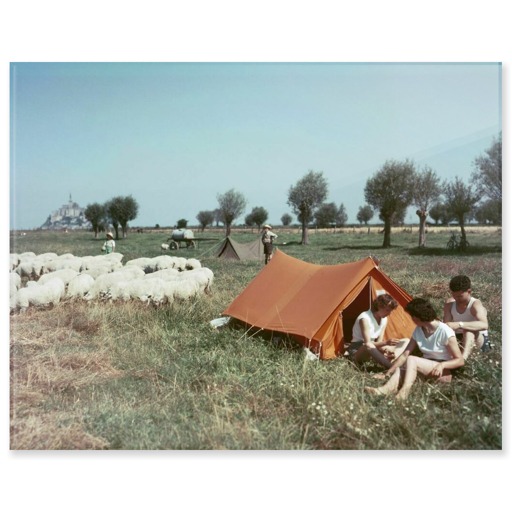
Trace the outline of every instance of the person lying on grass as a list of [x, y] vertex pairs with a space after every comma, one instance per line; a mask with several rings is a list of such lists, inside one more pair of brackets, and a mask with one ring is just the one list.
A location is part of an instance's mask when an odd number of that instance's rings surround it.
[[[453, 329], [437, 319], [436, 312], [428, 300], [420, 298], [415, 298], [409, 302], [405, 308], [417, 326], [413, 332], [410, 341], [401, 355], [397, 358], [386, 372], [376, 375], [376, 379], [390, 377], [386, 384], [378, 388], [364, 387], [365, 391], [374, 395], [387, 395], [397, 393], [396, 398], [402, 400], [407, 398], [416, 379], [418, 372], [424, 376], [433, 379], [437, 382], [449, 383], [452, 379], [452, 372], [464, 365], [464, 359], [461, 352]], [[422, 353], [423, 357], [411, 355], [417, 346]]]
[[389, 315], [398, 307], [398, 302], [390, 295], [386, 293], [380, 295], [373, 301], [369, 310], [362, 313], [358, 316], [353, 327], [352, 334], [352, 339], [347, 349], [348, 357], [357, 364], [373, 359], [377, 363], [386, 368], [389, 368], [396, 357], [405, 347], [408, 339], [401, 340], [395, 339], [385, 339], [385, 332]]

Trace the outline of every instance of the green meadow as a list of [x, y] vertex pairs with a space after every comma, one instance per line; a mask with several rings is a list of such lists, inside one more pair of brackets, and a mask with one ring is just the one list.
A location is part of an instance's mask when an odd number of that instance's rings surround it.
[[[365, 395], [364, 386], [378, 384], [373, 375], [380, 370], [371, 364], [358, 368], [343, 357], [327, 361], [306, 361], [302, 347], [284, 335], [278, 343], [264, 334], [253, 335], [242, 329], [230, 327], [215, 330], [209, 325], [262, 269], [262, 262], [227, 261], [214, 257], [215, 247], [224, 237], [222, 230], [196, 231], [197, 247], [165, 253], [198, 259], [215, 274], [212, 292], [194, 300], [154, 308], [133, 302], [124, 303], [65, 301], [48, 309], [33, 309], [10, 315], [10, 447], [17, 450], [99, 449], [120, 450], [497, 450], [502, 449], [502, 240], [499, 228], [466, 227], [470, 247], [462, 253], [446, 249], [451, 233], [457, 228], [429, 228], [426, 248], [419, 249], [417, 227], [394, 230], [391, 248], [382, 249], [383, 234], [376, 228], [349, 228], [333, 231], [310, 231], [310, 246], [301, 246], [299, 229], [277, 229], [277, 249], [308, 262], [328, 265], [358, 260], [371, 255], [379, 259], [382, 270], [410, 294], [430, 299], [440, 313], [448, 294], [448, 280], [461, 272], [472, 277], [474, 295], [487, 306], [493, 350], [485, 354], [475, 352], [452, 384], [436, 385], [419, 379], [406, 403], [396, 403], [393, 399]], [[88, 232], [30, 232], [11, 234], [11, 252], [99, 254], [103, 239]], [[140, 257], [152, 257], [161, 254], [160, 244], [167, 241], [169, 230], [146, 230], [117, 241], [117, 251], [124, 255], [123, 262]], [[233, 230], [232, 236], [241, 243], [257, 238], [257, 231]]]

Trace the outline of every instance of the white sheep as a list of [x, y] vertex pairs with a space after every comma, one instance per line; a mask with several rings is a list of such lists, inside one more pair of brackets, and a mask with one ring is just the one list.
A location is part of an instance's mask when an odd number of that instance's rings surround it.
[[71, 268], [66, 268], [48, 273], [42, 275], [38, 281], [39, 284], [43, 284], [56, 277], [61, 278], [65, 285], [66, 285], [75, 277], [79, 274], [77, 271]]
[[93, 285], [95, 281], [93, 277], [89, 274], [81, 273], [72, 278], [69, 282], [67, 288], [66, 293], [66, 297], [71, 298], [82, 298], [89, 292]]
[[10, 256], [10, 271], [12, 271], [19, 265], [20, 261], [19, 255], [15, 253], [11, 253]]
[[142, 258], [137, 258], [126, 262], [125, 267], [137, 267], [142, 269], [145, 273], [152, 272], [154, 264], [153, 266], [152, 258], [146, 257], [140, 257]]
[[96, 278], [94, 283], [90, 290], [84, 297], [87, 300], [91, 300], [96, 298], [105, 296], [108, 292], [110, 287], [116, 282], [127, 281], [140, 278], [145, 275], [143, 270], [137, 266], [133, 265], [123, 267], [123, 268], [107, 274], [102, 274]]
[[42, 270], [43, 274], [46, 274], [65, 269], [72, 269], [79, 273], [82, 267], [82, 259], [77, 257], [71, 257], [67, 254], [64, 258], [60, 256], [54, 259], [52, 259], [44, 263]]
[[126, 301], [134, 299], [137, 299], [145, 303], [152, 303], [156, 305], [160, 305], [165, 301], [164, 286], [164, 281], [158, 278], [148, 279], [141, 278], [127, 281], [119, 281], [112, 284], [105, 296], [107, 298], [114, 300], [122, 300]]
[[15, 269], [15, 272], [19, 274], [21, 278], [36, 279], [41, 275], [42, 271], [43, 262], [35, 256], [32, 257], [20, 258], [20, 261], [18, 265]]
[[186, 270], [191, 270], [199, 268], [203, 267], [202, 266], [200, 261], [194, 258], [188, 258], [185, 265]]
[[54, 305], [59, 303], [65, 292], [65, 285], [61, 278], [54, 278], [43, 284], [41, 284], [32, 281], [29, 286], [19, 289], [16, 294], [16, 300], [15, 307], [23, 311], [27, 309], [30, 305], [35, 306], [43, 306]]
[[169, 250], [170, 246], [170, 245], [166, 243], [162, 243], [160, 247], [161, 247], [161, 251], [165, 251]]

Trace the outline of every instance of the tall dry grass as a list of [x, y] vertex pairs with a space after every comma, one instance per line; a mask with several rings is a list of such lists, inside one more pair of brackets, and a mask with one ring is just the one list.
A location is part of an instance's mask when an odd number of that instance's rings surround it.
[[[470, 237], [471, 251], [461, 255], [446, 251], [447, 234], [429, 234], [427, 249], [417, 250], [416, 233], [395, 233], [391, 249], [381, 249], [382, 234], [312, 233], [310, 247], [299, 246], [297, 233], [280, 233], [279, 248], [296, 257], [325, 265], [351, 261], [372, 254], [380, 259], [382, 269], [410, 293], [430, 298], [439, 309], [448, 295], [447, 284], [451, 275], [458, 273], [472, 275], [475, 293], [488, 307], [494, 350], [489, 354], [475, 353], [454, 385], [440, 386], [418, 381], [408, 403], [398, 407], [393, 400], [365, 396], [363, 387], [374, 384], [372, 376], [376, 368], [369, 364], [359, 370], [343, 357], [332, 361], [306, 362], [301, 347], [285, 336], [274, 337], [234, 327], [214, 331], [209, 325], [260, 270], [260, 262], [227, 262], [210, 257], [215, 240], [201, 242], [193, 254], [216, 273], [212, 295], [162, 308], [147, 307], [138, 303], [64, 302], [53, 308], [11, 316], [11, 449], [118, 449], [141, 450], [184, 449], [316, 450], [445, 449], [501, 449], [502, 382], [501, 377], [501, 234], [495, 230]], [[14, 241], [17, 248], [31, 247], [37, 254], [58, 247], [57, 253], [88, 254], [95, 242], [89, 234], [72, 234], [72, 238], [40, 233]], [[158, 255], [161, 234], [134, 235], [119, 243], [120, 249], [133, 257]], [[254, 238], [253, 233], [235, 234], [241, 242]]]

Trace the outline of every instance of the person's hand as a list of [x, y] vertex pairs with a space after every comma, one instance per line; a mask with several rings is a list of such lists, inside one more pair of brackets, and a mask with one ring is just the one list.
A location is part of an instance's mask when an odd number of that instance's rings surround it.
[[444, 369], [444, 365], [443, 363], [439, 363], [434, 366], [431, 372], [431, 375], [437, 377], [438, 377], [442, 376]]
[[388, 341], [387, 339], [387, 344], [393, 346], [399, 345], [398, 344], [402, 341], [399, 339], [389, 339]]
[[387, 377], [386, 373], [377, 373], [379, 374], [374, 374], [373, 377], [374, 378], [378, 380], [385, 380]]

